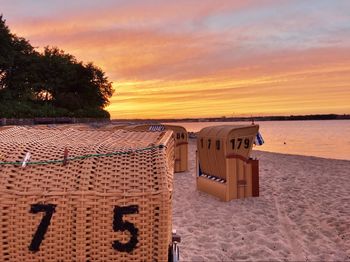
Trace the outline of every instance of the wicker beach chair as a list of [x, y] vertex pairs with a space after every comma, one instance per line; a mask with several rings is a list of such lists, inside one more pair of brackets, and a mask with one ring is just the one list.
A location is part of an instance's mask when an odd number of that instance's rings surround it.
[[174, 159], [174, 139], [171, 131], [153, 132], [131, 132], [123, 130], [87, 130], [14, 127], [0, 131], [0, 261], [159, 261], [178, 260], [178, 238], [172, 234], [172, 202]]
[[157, 132], [167, 130], [172, 130], [175, 138], [175, 173], [180, 172], [184, 172], [188, 170], [188, 134], [185, 128], [181, 126], [173, 125], [151, 124], [140, 124], [138, 125], [132, 125], [124, 127], [127, 131], [128, 130], [143, 132]]
[[258, 164], [258, 160], [254, 160], [250, 158], [253, 143], [258, 131], [259, 125], [225, 125], [221, 126], [212, 126], [204, 128], [198, 133], [197, 140], [197, 176], [196, 181], [198, 190], [215, 196], [224, 201], [240, 198], [255, 196], [259, 196]]

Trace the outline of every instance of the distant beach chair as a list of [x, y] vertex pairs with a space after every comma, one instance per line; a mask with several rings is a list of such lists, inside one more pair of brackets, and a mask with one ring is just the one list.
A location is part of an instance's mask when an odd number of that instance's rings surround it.
[[228, 201], [234, 199], [255, 196], [259, 196], [259, 179], [258, 160], [254, 160], [249, 158], [254, 140], [257, 134], [259, 127], [258, 125], [225, 125], [221, 126], [212, 126], [204, 128], [197, 135], [197, 155], [196, 159], [197, 165], [197, 189], [215, 196], [224, 201]]
[[184, 172], [188, 170], [188, 135], [187, 131], [184, 127], [175, 125], [150, 124], [141, 124], [139, 125], [131, 125], [124, 128], [127, 130], [147, 132], [156, 132], [168, 130], [172, 130], [176, 142], [175, 145], [175, 173], [180, 172]]

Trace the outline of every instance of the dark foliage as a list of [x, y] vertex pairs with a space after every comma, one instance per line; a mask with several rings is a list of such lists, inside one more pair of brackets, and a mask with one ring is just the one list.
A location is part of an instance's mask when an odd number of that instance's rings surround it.
[[92, 63], [84, 64], [81, 62], [77, 61], [75, 57], [55, 47], [46, 47], [42, 53], [36, 51], [26, 39], [17, 36], [11, 33], [1, 14], [0, 16], [0, 117], [11, 118], [56, 117], [66, 116], [71, 117], [87, 117], [102, 118], [109, 117], [109, 113], [103, 109], [109, 104], [109, 99], [112, 95], [114, 91], [110, 82], [103, 71]]

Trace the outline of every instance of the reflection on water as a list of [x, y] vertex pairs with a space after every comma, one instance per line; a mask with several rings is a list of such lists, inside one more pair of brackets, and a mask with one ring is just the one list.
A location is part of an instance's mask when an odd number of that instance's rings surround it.
[[[350, 120], [325, 120], [323, 121], [266, 121], [256, 122], [260, 127], [260, 131], [265, 141], [264, 145], [259, 147], [255, 147], [255, 149], [259, 150], [282, 153], [313, 156], [329, 158], [350, 160]], [[185, 122], [183, 123], [168, 123], [170, 124], [183, 125], [188, 131], [197, 132], [204, 127], [213, 125], [244, 124], [250, 124], [250, 122]]]

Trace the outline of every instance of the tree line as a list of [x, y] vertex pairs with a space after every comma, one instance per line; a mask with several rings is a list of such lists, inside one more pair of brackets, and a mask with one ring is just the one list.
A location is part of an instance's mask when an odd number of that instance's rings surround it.
[[0, 118], [21, 118], [44, 117], [79, 117], [110, 118], [109, 113], [104, 109], [109, 103], [109, 99], [113, 93], [112, 83], [101, 69], [92, 63], [85, 64], [77, 59], [72, 55], [68, 54], [56, 47], [45, 47], [42, 52], [38, 52], [27, 40], [12, 33], [6, 24], [6, 20], [0, 14]]

